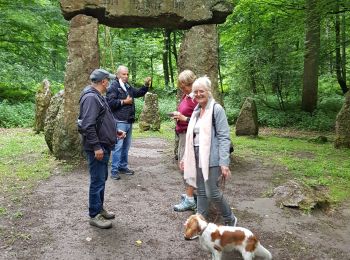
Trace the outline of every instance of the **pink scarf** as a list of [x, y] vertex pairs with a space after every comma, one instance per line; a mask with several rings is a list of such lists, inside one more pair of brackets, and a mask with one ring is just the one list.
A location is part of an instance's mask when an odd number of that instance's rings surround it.
[[[212, 98], [210, 104], [205, 108], [205, 112], [202, 117], [201, 120], [199, 135], [199, 168], [201, 168], [204, 179], [204, 181], [207, 181], [209, 172], [209, 161], [211, 141], [212, 122], [213, 106], [216, 101]], [[183, 159], [184, 163], [184, 178], [190, 186], [196, 187], [196, 167], [194, 150], [193, 141], [193, 133], [194, 127], [196, 123], [196, 117], [195, 119], [197, 113], [193, 113], [190, 120], [187, 131], [186, 136], [186, 143], [184, 155]]]

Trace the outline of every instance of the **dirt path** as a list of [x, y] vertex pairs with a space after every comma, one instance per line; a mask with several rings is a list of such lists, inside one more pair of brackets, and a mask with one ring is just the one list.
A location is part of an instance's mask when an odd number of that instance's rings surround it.
[[[19, 221], [9, 223], [18, 234], [23, 234], [23, 238], [19, 240], [11, 246], [0, 246], [0, 259], [145, 259], [210, 259], [210, 255], [199, 248], [198, 240], [188, 241], [183, 240], [183, 223], [192, 212], [177, 213], [172, 210], [173, 204], [179, 202], [179, 196], [183, 191], [183, 184], [172, 158], [171, 146], [164, 140], [153, 138], [134, 140], [130, 154], [130, 165], [136, 172], [136, 176], [122, 176], [122, 181], [107, 180], [106, 203], [108, 209], [112, 209], [117, 215], [112, 229], [102, 231], [88, 225], [87, 210], [88, 175], [85, 167], [68, 174], [58, 174], [38, 187], [27, 200], [26, 207], [21, 209], [25, 216]], [[238, 225], [246, 227], [258, 234], [262, 242], [271, 252], [275, 259], [328, 259], [341, 260], [350, 259], [350, 206], [346, 205], [329, 215], [319, 212], [313, 213], [310, 217], [292, 209], [281, 209], [275, 206], [274, 200], [263, 195], [273, 188], [272, 178], [281, 173], [281, 169], [266, 165], [251, 158], [240, 158], [234, 157], [233, 178], [226, 183], [225, 195], [238, 218]], [[224, 259], [242, 259], [238, 253], [225, 254]]]

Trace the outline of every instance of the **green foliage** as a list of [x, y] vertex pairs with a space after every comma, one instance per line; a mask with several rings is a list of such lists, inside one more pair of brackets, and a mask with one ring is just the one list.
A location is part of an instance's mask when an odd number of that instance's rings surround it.
[[7, 209], [3, 207], [0, 207], [0, 216], [6, 215], [7, 213]]
[[220, 40], [222, 73], [225, 81], [231, 89], [242, 90], [259, 93], [274, 93], [276, 90], [273, 85], [278, 86], [283, 92], [283, 96], [286, 96], [293, 88], [298, 87], [302, 73], [303, 51], [299, 46], [303, 41], [303, 13], [296, 10], [290, 10], [289, 14], [282, 10], [283, 3], [277, 4], [272, 1], [265, 1], [241, 0], [235, 2], [235, 8], [233, 14], [229, 16], [225, 24], [219, 27], [220, 31]]
[[[173, 111], [176, 111], [177, 107], [176, 102], [176, 96], [167, 94], [163, 91], [159, 91], [158, 94], [158, 102], [159, 110], [161, 121], [171, 121], [170, 117], [166, 114]], [[139, 98], [135, 100], [136, 112], [136, 118], [138, 119], [142, 111], [144, 102], [143, 98]]]
[[0, 11], [1, 15], [0, 20], [1, 25], [0, 42], [0, 100], [5, 99], [17, 101], [29, 100], [33, 101], [36, 84], [46, 78], [52, 81], [62, 82], [64, 74], [65, 64], [67, 54], [66, 49], [66, 37], [68, 24], [63, 18], [60, 12], [58, 1], [40, 0], [23, 1], [15, 0], [3, 0], [0, 4]]
[[238, 117], [240, 108], [242, 107], [243, 103], [248, 96], [254, 97], [257, 105], [259, 125], [278, 128], [285, 127], [294, 127], [298, 129], [325, 131], [330, 131], [334, 130], [336, 117], [344, 103], [344, 97], [338, 89], [337, 82], [329, 76], [324, 75], [321, 79], [319, 85], [319, 100], [318, 107], [312, 114], [304, 112], [300, 109], [300, 95], [296, 94], [286, 96], [282, 107], [276, 94], [259, 93], [255, 95], [251, 95], [247, 90], [238, 91], [237, 89], [230, 89], [226, 94], [224, 99], [227, 116], [230, 124], [234, 124]]
[[[139, 28], [133, 29], [111, 28], [101, 25], [99, 32], [99, 42], [101, 51], [101, 67], [107, 68], [111, 71], [116, 71], [116, 68], [120, 65], [126, 65], [129, 69], [129, 81], [134, 85], [140, 82], [143, 83], [143, 79], [148, 76], [152, 76], [152, 84], [154, 89], [164, 90], [165, 89], [162, 59], [164, 39], [163, 34], [163, 29], [147, 29]], [[176, 78], [176, 62], [172, 54], [172, 61], [174, 73]], [[173, 90], [177, 86], [171, 86], [169, 90]], [[176, 32], [176, 35], [181, 36], [182, 32]], [[180, 44], [180, 40], [176, 44], [178, 49]]]
[[33, 126], [34, 114], [34, 103], [30, 102], [20, 103], [11, 103], [6, 100], [5, 100], [1, 102], [0, 103], [0, 127], [6, 128], [17, 127], [31, 127]]
[[[328, 130], [333, 129], [335, 116], [344, 102], [335, 74], [335, 52], [334, 1], [322, 0], [321, 42], [318, 109], [311, 115], [303, 113], [299, 108], [301, 104], [305, 30], [305, 1], [269, 0], [234, 0], [234, 13], [229, 16], [224, 24], [218, 26], [220, 39], [220, 69], [225, 97], [225, 107], [230, 125], [236, 121], [240, 108], [246, 97], [251, 96], [255, 97], [258, 103], [259, 120], [260, 124], [275, 127], [294, 126], [305, 129], [318, 129]], [[63, 19], [58, 1], [46, 0], [3, 0], [0, 4], [1, 17], [0, 52], [0, 127], [30, 126], [34, 114], [26, 110], [28, 100], [34, 102], [35, 93], [39, 83], [45, 78], [49, 79], [54, 94], [63, 88], [63, 79], [67, 54], [66, 45], [68, 22]], [[123, 64], [129, 67], [130, 79], [133, 85], [142, 84], [145, 76], [153, 76], [153, 90], [160, 93], [160, 111], [162, 120], [169, 120], [165, 113], [176, 109], [175, 98], [173, 94], [176, 89], [174, 85], [165, 90], [164, 75], [162, 59], [164, 44], [164, 29], [120, 28], [109, 28], [100, 24], [99, 32], [100, 66], [115, 72], [118, 65]], [[350, 22], [347, 5], [343, 4], [340, 10], [345, 19], [345, 37], [349, 35]], [[170, 36], [175, 38], [178, 51], [184, 31], [177, 31]], [[25, 103], [17, 109], [23, 109], [22, 113], [10, 111], [9, 105], [17, 102]], [[171, 55], [175, 78], [177, 73], [175, 57]], [[141, 103], [136, 103], [138, 116], [142, 107]], [[346, 54], [350, 45], [346, 45]]]

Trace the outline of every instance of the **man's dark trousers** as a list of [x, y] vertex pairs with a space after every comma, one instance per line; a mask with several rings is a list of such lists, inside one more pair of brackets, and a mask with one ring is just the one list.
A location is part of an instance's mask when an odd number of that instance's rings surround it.
[[105, 187], [105, 183], [108, 177], [108, 163], [110, 155], [110, 150], [103, 147], [104, 155], [102, 161], [96, 160], [94, 151], [86, 151], [89, 169], [90, 177], [89, 200], [89, 217], [93, 218], [102, 211], [103, 207]]

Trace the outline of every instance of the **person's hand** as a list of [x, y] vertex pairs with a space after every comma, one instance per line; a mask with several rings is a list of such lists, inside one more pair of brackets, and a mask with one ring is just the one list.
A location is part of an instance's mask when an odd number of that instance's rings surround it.
[[231, 176], [231, 174], [230, 170], [228, 166], [221, 166], [222, 178], [226, 180]]
[[144, 85], [147, 87], [150, 87], [152, 79], [150, 78], [152, 77], [146, 77], [144, 81]]
[[122, 139], [126, 137], [126, 132], [125, 132], [121, 130], [117, 130], [116, 135], [118, 139]]
[[131, 105], [133, 102], [133, 100], [130, 96], [129, 94], [126, 99], [123, 100], [123, 104], [127, 104]]
[[186, 121], [187, 119], [188, 118], [179, 112], [175, 112], [174, 111], [173, 116], [172, 118], [180, 121]]
[[179, 163], [179, 167], [181, 171], [184, 171], [184, 162], [182, 159]]
[[95, 158], [100, 161], [102, 160], [104, 156], [104, 152], [103, 149], [98, 149], [100, 150], [96, 150], [94, 151], [95, 155]]

